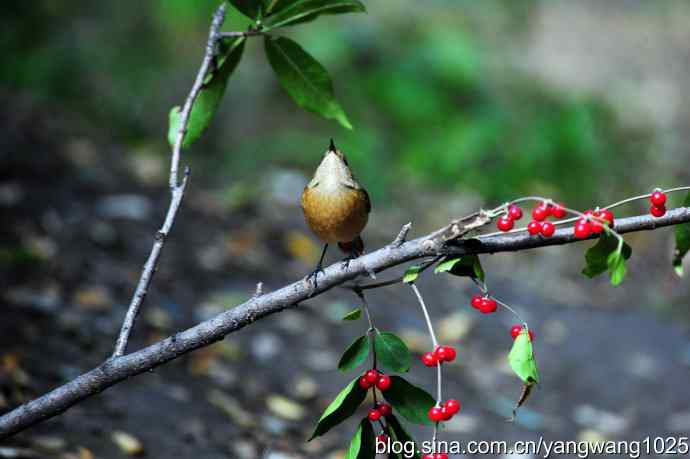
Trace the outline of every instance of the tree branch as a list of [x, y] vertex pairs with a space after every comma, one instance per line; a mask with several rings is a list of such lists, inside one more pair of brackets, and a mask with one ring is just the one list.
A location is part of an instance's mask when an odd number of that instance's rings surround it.
[[[518, 251], [528, 249], [576, 242], [571, 229], [559, 229], [554, 236], [547, 238], [520, 233], [451, 240], [439, 244], [438, 234], [448, 234], [443, 228], [428, 235], [403, 243], [397, 247], [387, 246], [353, 260], [346, 268], [340, 261], [326, 268], [316, 289], [305, 278], [280, 289], [251, 299], [246, 302], [197, 325], [133, 353], [115, 358], [38, 398], [18, 407], [0, 418], [0, 438], [4, 438], [61, 413], [82, 400], [92, 396], [125, 379], [156, 367], [194, 350], [221, 340], [228, 334], [236, 331], [266, 316], [298, 305], [309, 298], [320, 294], [359, 276], [366, 276], [369, 269], [379, 272], [414, 259], [443, 255], [483, 254]], [[690, 222], [690, 208], [679, 208], [668, 211], [661, 219], [647, 215], [618, 219], [615, 225], [616, 232], [624, 233], [654, 229], [667, 226]], [[459, 225], [457, 220], [450, 225]]]
[[189, 168], [185, 170], [184, 176], [181, 184], [178, 183], [178, 171], [183, 140], [186, 132], [192, 107], [202, 88], [205, 77], [208, 73], [216, 53], [216, 45], [219, 34], [219, 30], [224, 21], [226, 5], [224, 1], [214, 14], [210, 30], [204, 57], [194, 83], [186, 100], [180, 115], [180, 123], [176, 135], [175, 143], [172, 149], [169, 183], [171, 194], [171, 201], [162, 227], [157, 233], [149, 256], [145, 264], [121, 328], [112, 357], [117, 358], [125, 353], [131, 333], [153, 277], [166, 239], [171, 230], [185, 191], [189, 175]]

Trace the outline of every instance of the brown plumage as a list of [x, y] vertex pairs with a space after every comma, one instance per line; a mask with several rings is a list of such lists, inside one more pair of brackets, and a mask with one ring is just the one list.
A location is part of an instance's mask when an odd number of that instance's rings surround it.
[[361, 254], [363, 250], [363, 244], [359, 235], [366, 225], [371, 206], [368, 194], [354, 178], [343, 153], [336, 149], [332, 141], [312, 179], [303, 191], [301, 203], [307, 223], [313, 232], [326, 244], [338, 243], [339, 247], [348, 254]]

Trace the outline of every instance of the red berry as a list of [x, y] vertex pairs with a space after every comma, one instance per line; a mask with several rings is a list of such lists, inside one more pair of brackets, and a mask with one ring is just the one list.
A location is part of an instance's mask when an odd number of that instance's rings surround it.
[[434, 459], [435, 454], [424, 454], [426, 455], [422, 456], [422, 459]]
[[516, 324], [512, 326], [510, 332], [512, 338], [514, 339], [522, 332], [523, 326], [519, 324]]
[[449, 362], [453, 361], [456, 357], [456, 353], [455, 349], [449, 346], [439, 346], [434, 352], [436, 357], [439, 362], [443, 362], [444, 361]]
[[530, 235], [536, 235], [540, 233], [542, 227], [542, 223], [538, 221], [533, 220], [528, 224], [527, 229]]
[[482, 306], [481, 305], [483, 298], [481, 295], [473, 295], [471, 302], [472, 307], [476, 308], [474, 309], [478, 309]]
[[508, 214], [510, 218], [514, 220], [518, 220], [522, 218], [523, 214], [522, 210], [519, 206], [515, 205], [510, 205], [508, 209]]
[[614, 215], [610, 210], [606, 209], [600, 211], [600, 217], [608, 222], [608, 227], [613, 227], [614, 219]]
[[453, 415], [459, 412], [460, 410], [460, 406], [461, 406], [459, 401], [454, 399], [450, 399], [445, 402], [444, 407], [446, 411]]
[[433, 422], [439, 422], [443, 420], [443, 413], [441, 407], [435, 406], [429, 410], [428, 415], [429, 419]]
[[555, 217], [556, 218], [560, 219], [565, 217], [567, 213], [563, 204], [554, 204], [551, 209], [551, 215]]
[[423, 354], [421, 358], [424, 365], [428, 367], [432, 367], [436, 366], [438, 362], [437, 358], [435, 354], [431, 352], [428, 352]]
[[658, 206], [652, 205], [650, 208], [650, 212], [653, 216], [658, 218], [663, 216], [666, 212], [666, 210], [665, 206]]
[[497, 308], [497, 302], [491, 298], [487, 297], [485, 297], [484, 299], [483, 297], [481, 308], [480, 306], [480, 311], [485, 314], [489, 314], [495, 312]]
[[370, 409], [368, 413], [368, 419], [373, 422], [378, 421], [381, 417], [381, 413], [376, 409]]
[[[590, 222], [590, 226], [592, 233], [598, 234], [604, 231], [604, 225], [601, 221], [596, 219], [592, 219]], [[600, 214], [596, 211], [595, 216], [600, 218]]]
[[373, 385], [365, 378], [367, 377], [363, 376], [361, 378], [360, 376], [359, 383], [360, 387], [364, 389], [368, 389]]
[[392, 414], [392, 407], [390, 404], [384, 403], [379, 403], [377, 406], [378, 411], [380, 412], [382, 416], [388, 416]]
[[376, 383], [376, 387], [381, 391], [385, 391], [386, 390], [390, 387], [392, 382], [390, 377], [387, 375], [380, 375]]
[[498, 219], [497, 224], [497, 228], [501, 231], [505, 232], [509, 231], [513, 228], [514, 224], [514, 223], [513, 219], [508, 216], [503, 216]]
[[388, 441], [388, 437], [387, 435], [382, 433], [383, 434], [379, 434], [376, 438], [376, 441], [379, 443], [387, 443]]
[[555, 232], [556, 227], [553, 223], [546, 221], [541, 225], [541, 229], [540, 231], [543, 237], [552, 237]]
[[368, 383], [372, 384], [372, 385], [376, 383], [379, 376], [379, 374], [377, 370], [373, 369], [367, 371], [364, 375]]
[[591, 226], [588, 222], [584, 221], [577, 221], [579, 222], [575, 225], [574, 232], [576, 238], [583, 239], [589, 237], [591, 234]]
[[666, 194], [660, 191], [656, 191], [651, 194], [650, 199], [651, 202], [653, 206], [660, 207], [664, 207], [666, 203], [667, 199], [667, 198]]
[[448, 454], [444, 453], [436, 453], [435, 455], [434, 453], [433, 459], [448, 459]]
[[550, 214], [550, 210], [549, 206], [545, 203], [541, 203], [536, 207], [532, 211], [532, 216], [534, 220], [538, 221], [542, 221], [546, 219]]
[[448, 411], [445, 407], [442, 407], [441, 410], [442, 410], [443, 420], [446, 421], [450, 420], [453, 416], [453, 414]]

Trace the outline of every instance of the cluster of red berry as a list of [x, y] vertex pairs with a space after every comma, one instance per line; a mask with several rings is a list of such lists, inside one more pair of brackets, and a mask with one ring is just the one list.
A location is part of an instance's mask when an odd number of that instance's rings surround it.
[[429, 419], [433, 422], [438, 422], [450, 420], [454, 415], [460, 411], [460, 401], [453, 399], [449, 399], [441, 406], [435, 406], [430, 409], [428, 413]]
[[667, 197], [665, 193], [659, 190], [652, 192], [650, 199], [651, 205], [650, 210], [650, 214], [658, 218], [663, 216], [666, 212], [666, 205]]
[[456, 359], [457, 354], [456, 350], [450, 346], [439, 346], [432, 352], [427, 352], [422, 355], [421, 359], [425, 366], [430, 367], [435, 367], [438, 363], [447, 362], [451, 362]]
[[[532, 210], [532, 216], [533, 220], [527, 226], [528, 232], [532, 235], [540, 234], [545, 237], [551, 237], [555, 232], [556, 226], [551, 222], [545, 221], [549, 216], [553, 216], [557, 218], [563, 218], [566, 214], [565, 208], [559, 204], [550, 204], [542, 202]], [[514, 222], [522, 218], [523, 214], [522, 209], [518, 206], [513, 204], [508, 207], [507, 213], [498, 219], [497, 224], [498, 229], [505, 232], [511, 230], [514, 226]]]
[[471, 306], [485, 314], [489, 314], [495, 312], [497, 309], [497, 302], [493, 299], [487, 295], [474, 295], [471, 300]]
[[377, 388], [381, 391], [387, 390], [391, 385], [391, 378], [387, 375], [379, 373], [376, 369], [371, 369], [367, 371], [360, 377], [359, 382], [360, 387], [364, 389], [369, 389], [373, 387]]
[[434, 454], [426, 454], [421, 458], [424, 459], [448, 459], [448, 454], [444, 453], [436, 453]]
[[590, 210], [584, 211], [584, 215], [577, 220], [574, 229], [574, 234], [576, 238], [583, 239], [588, 237], [593, 234], [598, 234], [604, 232], [604, 226], [613, 227], [614, 221], [614, 215], [609, 209], [598, 210]]
[[497, 221], [497, 228], [501, 231], [507, 232], [514, 228], [514, 222], [522, 218], [523, 214], [522, 210], [519, 206], [515, 205], [510, 205], [508, 208], [507, 213], [499, 218]]
[[567, 212], [562, 204], [553, 204], [542, 202], [532, 209], [532, 216], [533, 220], [527, 226], [528, 233], [533, 236], [539, 234], [545, 237], [552, 237], [556, 229], [555, 224], [546, 220], [552, 216], [558, 219], [564, 218], [566, 216]]
[[[368, 415], [368, 419], [373, 422], [378, 421], [382, 417], [388, 416], [392, 414], [392, 408], [390, 404], [384, 403], [377, 403], [375, 407], [369, 410]], [[385, 434], [383, 434], [385, 438]]]
[[[519, 324], [516, 324], [511, 327], [510, 333], [513, 339], [517, 338], [517, 336], [521, 333], [523, 329], [523, 325]], [[528, 330], [528, 333], [530, 341], [533, 341], [534, 337], [532, 330]]]

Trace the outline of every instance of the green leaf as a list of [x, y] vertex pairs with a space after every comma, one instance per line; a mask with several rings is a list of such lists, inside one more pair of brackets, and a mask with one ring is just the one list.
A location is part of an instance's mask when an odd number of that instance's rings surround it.
[[397, 442], [404, 444], [409, 443], [415, 443], [415, 451], [412, 456], [406, 455], [403, 451], [399, 454], [391, 453], [388, 458], [403, 459], [413, 458], [420, 459], [420, 454], [418, 448], [412, 436], [406, 431], [397, 418], [393, 415], [385, 416], [391, 437], [391, 440]]
[[525, 327], [520, 334], [515, 339], [511, 350], [508, 356], [509, 363], [512, 369], [525, 384], [539, 383], [539, 376], [537, 367], [533, 352], [532, 342], [529, 337], [528, 331]]
[[403, 282], [406, 283], [411, 283], [415, 281], [419, 276], [420, 271], [421, 273], [421, 266], [415, 265], [408, 267], [404, 274], [403, 278]]
[[348, 129], [353, 129], [345, 113], [335, 97], [330, 76], [324, 67], [295, 42], [285, 37], [275, 37], [265, 36], [265, 49], [267, 57], [281, 85], [295, 102], [304, 109], [314, 112], [328, 119], [334, 119]]
[[428, 418], [428, 411], [436, 403], [431, 395], [424, 390], [411, 384], [401, 377], [397, 376], [391, 376], [392, 384], [383, 394], [387, 401], [396, 409], [398, 413], [408, 421], [415, 424], [423, 424], [430, 425], [431, 421]]
[[409, 350], [405, 343], [400, 338], [394, 334], [389, 332], [377, 332], [374, 341], [377, 358], [381, 365], [391, 371], [398, 372], [408, 372], [411, 364], [411, 355]]
[[273, 12], [265, 19], [263, 24], [266, 30], [310, 21], [323, 14], [336, 14], [360, 12], [365, 12], [366, 8], [360, 1], [354, 0], [298, 0], [292, 3], [284, 2], [284, 5], [277, 5], [277, 8], [273, 8]]
[[331, 403], [326, 409], [319, 420], [317, 425], [312, 435], [309, 440], [322, 435], [354, 414], [365, 398], [367, 391], [361, 388], [358, 383], [359, 377], [357, 377], [346, 386]]
[[236, 9], [246, 16], [251, 19], [256, 19], [259, 17], [263, 5], [261, 0], [228, 0]]
[[338, 364], [338, 369], [342, 372], [348, 371], [362, 364], [366, 359], [369, 353], [370, 343], [367, 336], [361, 336], [354, 341], [344, 352]]
[[433, 272], [437, 274], [450, 271], [453, 267], [454, 265], [458, 263], [461, 259], [460, 257], [455, 257], [457, 258], [446, 259], [437, 265]]
[[361, 309], [358, 308], [354, 310], [349, 312], [344, 316], [343, 316], [342, 320], [347, 321], [353, 321], [358, 320], [361, 316]]
[[[219, 106], [227, 84], [228, 79], [240, 61], [244, 48], [245, 40], [242, 36], [238, 38], [226, 39], [219, 41], [219, 57], [217, 67], [206, 76], [204, 83], [194, 103], [188, 121], [187, 130], [181, 147], [186, 148], [200, 137], [211, 122]], [[168, 140], [171, 146], [175, 144], [181, 120], [180, 107], [172, 107], [169, 116]]]
[[457, 276], [478, 278], [484, 282], [485, 274], [478, 256], [473, 254], [474, 255], [464, 255], [466, 256], [447, 259], [438, 264], [434, 271], [436, 273], [440, 273], [447, 272]]
[[[596, 244], [587, 250], [585, 255], [586, 265], [582, 272], [586, 276], [592, 278], [610, 269], [609, 260], [609, 256], [618, 250], [619, 244], [619, 239], [607, 232], [601, 234]], [[621, 250], [622, 258], [625, 260], [631, 258], [632, 250], [627, 243], [623, 243]]]
[[607, 261], [608, 269], [610, 274], [610, 278], [612, 285], [617, 286], [622, 282], [625, 276], [626, 272], [625, 259], [623, 255], [619, 249], [609, 254]]
[[[676, 246], [672, 263], [678, 276], [683, 276], [683, 267], [682, 262], [684, 257], [690, 250], [690, 223], [675, 225], [675, 234]], [[690, 192], [689, 192], [682, 204], [683, 207], [690, 207]]]
[[351, 442], [348, 450], [345, 456], [345, 459], [375, 459], [375, 438], [373, 429], [370, 421], [366, 418], [364, 418], [359, 425], [358, 429]]

